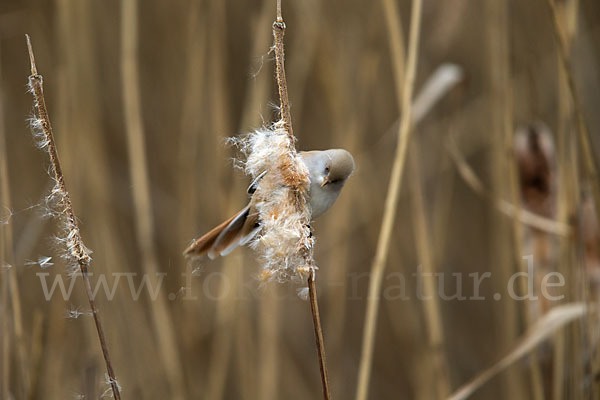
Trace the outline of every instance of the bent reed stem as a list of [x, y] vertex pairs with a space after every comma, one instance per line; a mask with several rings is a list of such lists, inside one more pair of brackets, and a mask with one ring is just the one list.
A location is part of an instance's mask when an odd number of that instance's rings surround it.
[[31, 74], [29, 78], [29, 84], [35, 100], [35, 109], [45, 138], [47, 150], [50, 159], [53, 177], [56, 181], [58, 190], [61, 197], [60, 201], [64, 205], [63, 210], [72, 244], [70, 253], [78, 264], [86, 288], [86, 292], [94, 320], [113, 395], [116, 400], [121, 400], [119, 387], [115, 375], [110, 356], [102, 323], [99, 317], [88, 273], [88, 266], [91, 261], [88, 250], [83, 243], [69, 193], [67, 189], [59, 159], [52, 129], [44, 98], [42, 76], [38, 74], [31, 42], [29, 35], [25, 35], [27, 43], [31, 66]]

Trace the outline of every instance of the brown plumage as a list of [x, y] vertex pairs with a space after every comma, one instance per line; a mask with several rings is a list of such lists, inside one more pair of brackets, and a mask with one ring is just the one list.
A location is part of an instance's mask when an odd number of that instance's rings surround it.
[[[300, 152], [299, 154], [308, 169], [310, 176], [309, 203], [312, 219], [322, 214], [334, 203], [346, 181], [352, 174], [355, 168], [354, 160], [348, 151], [340, 149], [329, 149], [331, 150]], [[184, 251], [184, 256], [199, 257], [206, 255], [212, 259], [220, 255], [225, 256], [237, 247], [246, 244], [256, 236], [261, 228], [256, 202], [264, 201], [264, 196], [252, 196], [248, 205], [242, 210], [195, 241]], [[263, 172], [252, 183], [248, 189], [250, 196], [255, 193], [261, 180], [267, 173]]]
[[554, 206], [554, 147], [553, 140], [548, 128], [540, 122], [518, 129], [515, 136], [515, 150], [518, 167], [519, 179], [522, 200], [526, 208], [535, 213], [548, 217], [552, 217]]
[[184, 255], [189, 256], [200, 257], [207, 254], [211, 260], [215, 258], [219, 255], [226, 255], [239, 245], [243, 245], [253, 238], [259, 228], [258, 219], [258, 215], [250, 203], [249, 205], [193, 242], [184, 252]]

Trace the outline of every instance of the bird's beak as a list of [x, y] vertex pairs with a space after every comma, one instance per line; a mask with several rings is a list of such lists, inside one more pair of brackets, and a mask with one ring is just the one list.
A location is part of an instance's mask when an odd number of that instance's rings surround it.
[[321, 187], [323, 187], [327, 185], [327, 184], [331, 182], [329, 180], [326, 176], [323, 180], [322, 184], [321, 182]]

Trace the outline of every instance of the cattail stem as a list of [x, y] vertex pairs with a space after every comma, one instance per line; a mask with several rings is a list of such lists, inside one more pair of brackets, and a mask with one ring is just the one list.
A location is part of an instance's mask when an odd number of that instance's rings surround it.
[[277, 15], [276, 20], [273, 24], [274, 48], [276, 63], [276, 77], [280, 100], [280, 113], [284, 128], [286, 130], [291, 141], [292, 147], [295, 143], [295, 137], [293, 133], [292, 122], [289, 102], [286, 76], [285, 71], [284, 37], [286, 28], [281, 12], [281, 0], [277, 0]]
[[317, 292], [314, 277], [314, 269], [310, 274], [308, 280], [309, 296], [311, 307], [316, 343], [318, 354], [323, 392], [324, 399], [328, 400], [331, 399], [326, 362], [326, 357], [323, 336], [317, 298]]
[[89, 253], [82, 240], [69, 193], [67, 189], [60, 163], [51, 125], [44, 98], [42, 76], [38, 74], [31, 42], [29, 35], [26, 35], [28, 49], [31, 65], [31, 74], [29, 78], [29, 84], [34, 96], [35, 106], [44, 136], [48, 153], [50, 158], [52, 171], [61, 197], [61, 201], [66, 219], [70, 240], [70, 255], [74, 257], [80, 269], [85, 286], [88, 299], [92, 312], [111, 387], [115, 400], [121, 400], [120, 393], [111, 360], [102, 324], [98, 314], [88, 273], [88, 266], [91, 260]]
[[114, 397], [116, 400], [120, 400], [120, 393], [113, 367], [111, 361], [106, 340], [101, 321], [100, 321], [88, 273], [88, 269], [87, 264], [81, 263], [79, 264], [86, 290], [87, 295], [94, 320], [103, 355], [105, 361], [106, 367]]
[[[274, 48], [276, 63], [276, 77], [280, 100], [280, 114], [283, 126], [290, 140], [290, 147], [295, 150], [295, 137], [293, 132], [285, 70], [284, 37], [286, 26], [282, 16], [281, 5], [281, 0], [277, 0], [277, 13], [275, 22], [273, 24]], [[323, 335], [318, 306], [315, 282], [315, 269], [311, 266], [309, 271], [308, 284], [310, 301], [318, 355], [324, 399], [329, 400], [331, 396], [329, 388]]]

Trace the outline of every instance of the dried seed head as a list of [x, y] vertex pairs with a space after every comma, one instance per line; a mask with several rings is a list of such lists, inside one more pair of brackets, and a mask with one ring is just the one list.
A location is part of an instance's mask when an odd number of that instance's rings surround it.
[[254, 179], [266, 171], [268, 172], [260, 180], [253, 195], [253, 202], [258, 213], [262, 229], [251, 245], [259, 254], [263, 264], [262, 281], [275, 279], [281, 282], [303, 277], [311, 270], [315, 268], [313, 260], [314, 239], [310, 234], [311, 213], [307, 197], [310, 182], [308, 169], [296, 151], [283, 123], [279, 121], [269, 128], [264, 128], [232, 140], [242, 151], [247, 158], [243, 163], [245, 172]]

